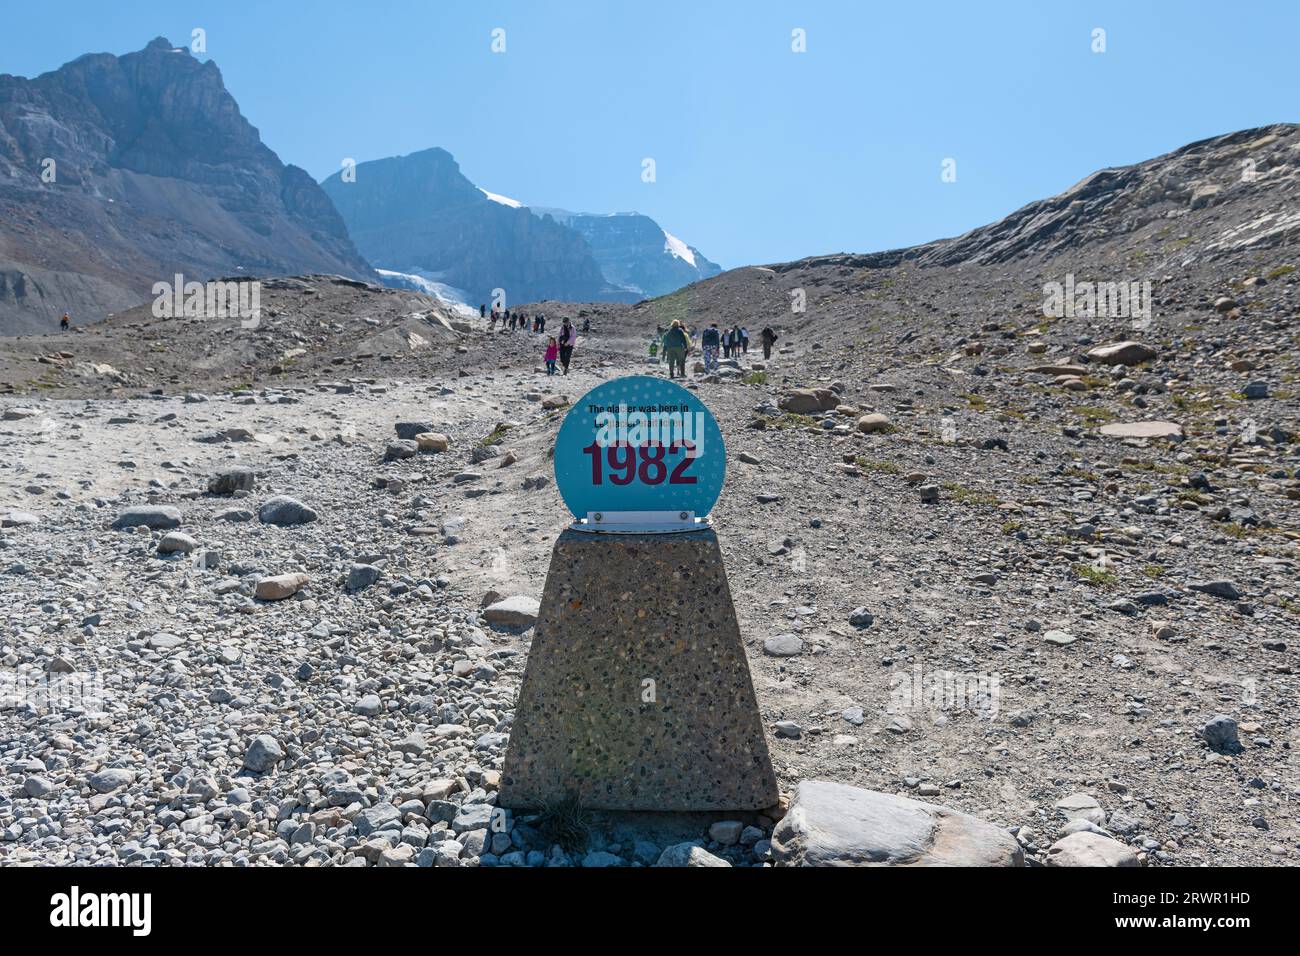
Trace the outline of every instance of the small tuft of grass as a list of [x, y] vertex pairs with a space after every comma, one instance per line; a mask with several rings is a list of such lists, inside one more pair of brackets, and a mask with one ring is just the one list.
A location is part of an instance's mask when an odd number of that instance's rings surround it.
[[1088, 564], [1076, 563], [1071, 565], [1071, 570], [1076, 577], [1093, 587], [1102, 588], [1109, 588], [1118, 584], [1118, 577], [1114, 572], [1100, 569]]
[[963, 504], [980, 505], [995, 505], [999, 502], [995, 495], [967, 487], [955, 482], [942, 482], [942, 487], [947, 491], [952, 499]]
[[549, 844], [558, 844], [568, 853], [578, 853], [585, 850], [589, 841], [590, 816], [577, 797], [567, 797], [543, 807], [537, 821], [537, 829]]
[[1290, 264], [1286, 264], [1276, 268], [1267, 274], [1266, 278], [1269, 280], [1275, 280], [1294, 271], [1296, 267]]
[[1101, 407], [1080, 405], [1073, 408], [1073, 413], [1081, 417], [1089, 425], [1108, 422], [1114, 419], [1117, 415], [1112, 411]]
[[797, 413], [787, 412], [778, 418], [768, 420], [769, 427], [781, 429], [805, 427], [821, 430], [816, 419], [808, 415]]
[[899, 474], [902, 470], [900, 466], [892, 461], [884, 460], [869, 460], [858, 456], [855, 460], [856, 465], [865, 472], [895, 475]]
[[504, 440], [510, 428], [509, 424], [501, 423], [496, 426], [491, 433], [480, 440], [479, 445], [484, 447], [495, 445]]
[[1180, 411], [1205, 413], [1214, 411], [1217, 407], [1214, 400], [1207, 398], [1193, 398], [1183, 395], [1174, 395], [1172, 399], [1173, 403]]
[[1143, 567], [1143, 574], [1150, 578], [1159, 578], [1165, 574], [1166, 570], [1162, 565], [1149, 564]]
[[760, 386], [766, 384], [768, 376], [766, 372], [762, 371], [755, 371], [745, 376], [742, 380], [743, 384], [749, 385]]

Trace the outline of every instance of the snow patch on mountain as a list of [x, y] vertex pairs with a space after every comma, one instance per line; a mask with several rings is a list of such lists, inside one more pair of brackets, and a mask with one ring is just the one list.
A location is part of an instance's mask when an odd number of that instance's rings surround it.
[[675, 257], [683, 260], [693, 267], [695, 267], [696, 263], [694, 255], [691, 249], [684, 242], [668, 233], [664, 230], [665, 243], [664, 250]]
[[502, 195], [493, 193], [481, 187], [477, 187], [489, 200], [513, 208], [524, 208], [524, 204], [518, 201]]

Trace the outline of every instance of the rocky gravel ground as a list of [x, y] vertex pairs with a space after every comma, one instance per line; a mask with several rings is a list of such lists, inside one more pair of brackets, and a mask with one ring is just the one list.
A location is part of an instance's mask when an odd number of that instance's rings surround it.
[[[779, 809], [737, 820], [634, 820], [555, 808], [541, 816], [494, 811], [495, 789], [527, 649], [527, 614], [489, 620], [495, 599], [540, 594], [551, 542], [566, 521], [546, 456], [564, 404], [609, 375], [662, 369], [634, 359], [580, 361], [569, 378], [548, 378], [529, 365], [525, 339], [471, 338], [520, 364], [450, 379], [341, 381], [261, 391], [5, 403], [4, 439], [21, 452], [0, 473], [7, 511], [1, 557], [6, 622], [0, 654], [11, 680], [2, 736], [9, 793], [0, 806], [5, 862], [365, 865], [650, 864], [683, 843], [731, 865], [769, 863]], [[1148, 864], [1289, 862], [1295, 853], [1294, 688], [1296, 451], [1261, 427], [1250, 442], [1205, 418], [1180, 440], [1104, 439], [1094, 424], [1061, 426], [1050, 406], [1066, 399], [1025, 371], [1005, 391], [966, 384], [966, 349], [951, 364], [859, 374], [811, 343], [788, 347], [765, 365], [753, 352], [737, 361], [740, 374], [691, 382], [721, 420], [732, 465], [716, 516], [782, 790], [817, 777], [950, 806], [1005, 827], [1033, 863], [1067, 832], [1103, 830]], [[1161, 382], [1205, 345], [1191, 343], [1134, 375]], [[1121, 407], [1133, 397], [1107, 369], [1092, 400]], [[86, 694], [34, 708], [33, 692]], [[1223, 725], [1209, 743], [1201, 728], [1221, 713]], [[1012, 343], [992, 330], [972, 339]]]

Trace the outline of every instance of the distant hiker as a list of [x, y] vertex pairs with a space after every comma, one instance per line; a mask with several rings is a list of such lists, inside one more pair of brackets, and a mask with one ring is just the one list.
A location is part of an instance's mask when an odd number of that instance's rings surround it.
[[480, 304], [480, 317], [485, 318], [487, 314], [487, 308], [485, 304]]
[[716, 323], [712, 323], [702, 334], [701, 342], [706, 373], [717, 371], [718, 367], [719, 350], [721, 342], [721, 334]]
[[569, 367], [577, 337], [577, 331], [571, 323], [570, 319], [566, 317], [563, 321], [558, 340], [560, 362], [563, 366], [563, 374], [568, 375]]
[[738, 326], [733, 326], [728, 332], [728, 349], [729, 357], [735, 358], [739, 353], [740, 347], [740, 332]]
[[769, 326], [763, 329], [760, 334], [765, 359], [770, 359], [772, 348], [778, 338], [774, 330]]
[[658, 363], [659, 337], [652, 337], [649, 342], [649, 357], [652, 363]]
[[559, 353], [559, 347], [555, 336], [550, 336], [544, 355], [545, 362], [548, 376], [553, 376], [556, 371], [556, 363]]
[[62, 332], [68, 332], [70, 325], [70, 317], [68, 313], [64, 313], [61, 318], [60, 323], [60, 328]]
[[585, 334], [591, 331], [590, 323], [590, 319], [586, 318], [583, 323], [582, 332]]
[[489, 329], [490, 331], [494, 329], [497, 321], [498, 315], [497, 310], [494, 308], [491, 312], [489, 320]]
[[742, 351], [744, 354], [748, 354], [749, 334], [746, 327], [742, 327], [739, 329], [740, 335], [740, 339]]
[[539, 322], [538, 329], [540, 333], [545, 333], [546, 318], [544, 313], [539, 315]]
[[663, 338], [663, 344], [664, 352], [669, 364], [669, 379], [674, 378], [674, 369], [680, 369], [681, 375], [685, 379], [685, 361], [690, 342], [686, 331], [678, 320], [674, 320]]

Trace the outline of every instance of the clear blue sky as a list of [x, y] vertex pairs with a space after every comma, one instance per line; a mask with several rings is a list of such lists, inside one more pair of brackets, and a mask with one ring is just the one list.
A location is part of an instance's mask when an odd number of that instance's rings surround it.
[[[0, 70], [32, 77], [87, 52], [129, 53], [159, 34], [186, 46], [194, 26], [207, 30], [207, 48], [244, 112], [279, 156], [324, 179], [346, 155], [362, 161], [441, 145], [476, 184], [527, 202], [586, 211], [641, 210], [724, 266], [779, 261], [820, 253], [886, 249], [953, 235], [998, 218], [1031, 200], [1061, 191], [1097, 168], [1135, 162], [1220, 132], [1300, 118], [1300, 4], [1292, 0], [972, 3], [953, 0], [780, 2], [552, 0], [311, 0], [210, 0], [5, 2], [0, 33]], [[791, 53], [791, 29], [806, 29], [807, 53]], [[1091, 52], [1091, 31], [1107, 30], [1107, 53]], [[506, 53], [491, 52], [491, 30], [506, 29]], [[941, 162], [957, 160], [957, 182], [941, 183]], [[655, 184], [640, 180], [644, 156], [658, 164]]]

